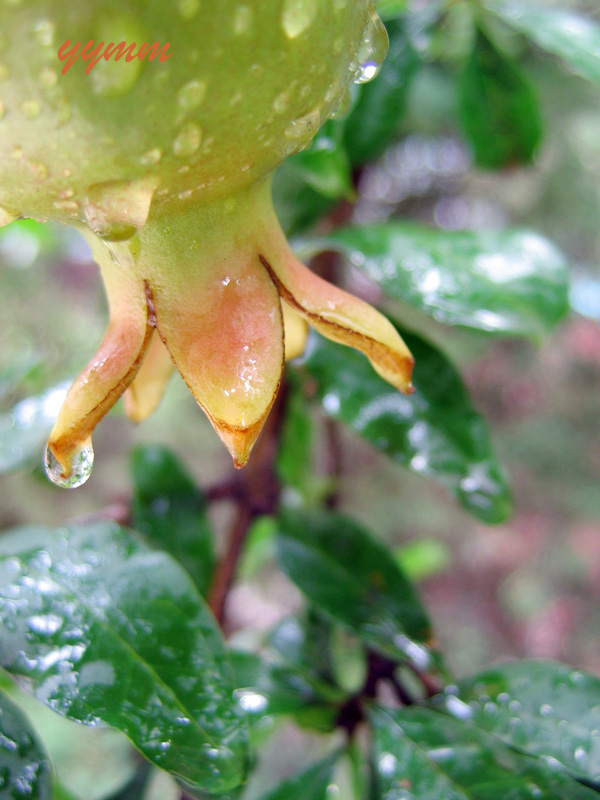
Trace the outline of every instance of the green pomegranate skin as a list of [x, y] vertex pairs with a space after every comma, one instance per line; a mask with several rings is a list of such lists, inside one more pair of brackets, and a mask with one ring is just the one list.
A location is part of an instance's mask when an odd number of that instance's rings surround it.
[[[5, 0], [0, 7], [0, 199], [6, 222], [14, 215], [71, 222], [83, 219], [89, 191], [99, 184], [145, 180], [141, 188], [152, 197], [152, 214], [160, 216], [183, 207], [232, 195], [273, 170], [285, 157], [306, 145], [340, 103], [356, 72], [356, 56], [374, 11], [369, 0], [92, 0], [77, 3], [70, 0]], [[62, 75], [66, 62], [59, 60], [58, 50], [67, 40], [73, 45], [120, 43], [169, 43], [168, 60], [101, 60], [86, 74], [87, 63], [80, 58]]]

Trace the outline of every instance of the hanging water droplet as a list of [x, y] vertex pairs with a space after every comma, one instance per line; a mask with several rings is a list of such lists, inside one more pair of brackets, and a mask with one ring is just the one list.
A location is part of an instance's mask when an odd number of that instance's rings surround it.
[[357, 52], [356, 61], [352, 68], [355, 70], [355, 83], [367, 83], [377, 75], [386, 56], [389, 44], [386, 28], [373, 7], [369, 11], [367, 24], [363, 34], [363, 40]]
[[137, 181], [110, 181], [90, 187], [85, 203], [84, 213], [90, 228], [102, 238], [112, 241], [123, 241], [129, 239], [135, 234], [137, 229], [143, 227], [147, 219], [153, 196], [160, 180], [156, 177], [151, 176]]
[[200, 80], [192, 80], [182, 86], [178, 92], [177, 98], [179, 106], [186, 111], [190, 111], [200, 106], [205, 98], [207, 87], [207, 82]]
[[180, 132], [173, 142], [173, 151], [176, 156], [184, 158], [193, 155], [199, 147], [202, 139], [202, 130], [196, 123], [190, 122], [183, 126]]
[[294, 39], [306, 31], [313, 23], [317, 15], [319, 5], [317, 0], [284, 0], [281, 22], [285, 34], [289, 39]]
[[331, 119], [338, 119], [345, 116], [351, 108], [352, 102], [352, 94], [350, 88], [346, 88], [336, 108], [331, 114]]
[[177, 5], [178, 11], [181, 17], [185, 20], [190, 20], [196, 15], [200, 8], [200, 0], [179, 0]]
[[285, 138], [297, 144], [299, 149], [309, 143], [315, 136], [320, 126], [320, 112], [316, 109], [307, 114], [292, 121], [286, 128], [284, 132]]
[[9, 224], [17, 219], [19, 215], [10, 211], [4, 207], [0, 206], [0, 227], [2, 227]]
[[233, 30], [236, 35], [242, 35], [248, 33], [252, 26], [253, 13], [251, 8], [246, 5], [239, 5], [234, 13], [233, 22]]
[[90, 443], [83, 447], [72, 460], [70, 475], [65, 475], [63, 467], [53, 454], [49, 447], [46, 448], [44, 463], [46, 474], [50, 481], [61, 488], [76, 488], [84, 484], [89, 478], [92, 471], [94, 459], [94, 454], [92, 445], [90, 440]]

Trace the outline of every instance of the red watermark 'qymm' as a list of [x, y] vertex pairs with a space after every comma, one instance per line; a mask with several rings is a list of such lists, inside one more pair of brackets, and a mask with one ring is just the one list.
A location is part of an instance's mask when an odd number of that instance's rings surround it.
[[108, 62], [111, 57], [116, 61], [124, 56], [127, 63], [137, 58], [141, 61], [148, 55], [149, 62], [158, 56], [160, 63], [168, 60], [173, 54], [166, 54], [170, 46], [169, 41], [161, 47], [160, 42], [155, 42], [151, 45], [144, 43], [140, 45], [137, 53], [135, 53], [136, 43], [128, 45], [124, 40], [118, 44], [111, 42], [105, 46], [103, 41], [94, 47], [94, 41], [90, 40], [82, 47], [79, 41], [71, 47], [71, 42], [67, 40], [61, 46], [58, 51], [58, 60], [66, 62], [62, 70], [63, 76], [78, 58], [90, 62], [84, 72], [88, 75], [101, 58]]

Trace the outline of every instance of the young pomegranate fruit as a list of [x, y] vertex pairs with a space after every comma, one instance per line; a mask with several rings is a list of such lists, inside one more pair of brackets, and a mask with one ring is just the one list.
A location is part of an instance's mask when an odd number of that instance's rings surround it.
[[340, 106], [351, 82], [372, 77], [385, 54], [387, 33], [368, 0], [88, 0], [7, 0], [0, 6], [0, 225], [22, 217], [67, 222], [86, 237], [102, 273], [110, 308], [109, 328], [95, 356], [70, 388], [47, 446], [46, 465], [50, 478], [62, 486], [80, 486], [89, 475], [93, 459], [90, 434], [124, 392], [128, 414], [137, 421], [153, 412], [174, 364], [239, 466], [244, 466], [278, 391], [285, 357], [284, 326], [302, 332], [304, 319], [325, 336], [364, 351], [379, 374], [401, 391], [411, 391], [412, 357], [392, 325], [372, 307], [320, 279], [295, 258], [277, 221], [271, 202], [271, 173], [282, 160], [308, 145], [319, 128]]

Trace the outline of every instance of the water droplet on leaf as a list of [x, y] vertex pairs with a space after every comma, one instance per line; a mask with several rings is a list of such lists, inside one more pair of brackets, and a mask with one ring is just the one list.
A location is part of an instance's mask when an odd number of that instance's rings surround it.
[[93, 449], [90, 441], [90, 444], [82, 448], [72, 461], [71, 470], [69, 475], [65, 475], [63, 467], [55, 457], [49, 447], [46, 450], [44, 462], [46, 474], [50, 481], [61, 488], [76, 488], [84, 484], [89, 478], [92, 472], [94, 457]]

